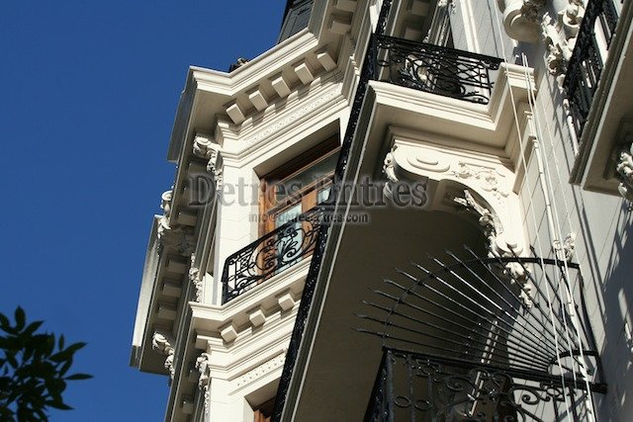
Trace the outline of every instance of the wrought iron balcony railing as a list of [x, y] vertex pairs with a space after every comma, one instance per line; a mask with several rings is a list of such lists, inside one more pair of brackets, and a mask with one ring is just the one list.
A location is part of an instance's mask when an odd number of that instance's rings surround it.
[[596, 34], [596, 28], [601, 29], [607, 44], [607, 50], [615, 32], [618, 19], [617, 13], [612, 0], [590, 0], [587, 7], [577, 38], [573, 53], [568, 65], [565, 79], [563, 85], [569, 101], [570, 112], [577, 138], [580, 139], [590, 111], [591, 106], [604, 66]]
[[228, 302], [278, 273], [294, 265], [313, 252], [323, 214], [322, 208], [315, 207], [261, 237], [247, 246], [228, 257], [225, 262], [222, 276], [223, 296], [223, 303]]
[[398, 85], [436, 94], [482, 104], [489, 102], [494, 83], [491, 77], [491, 71], [498, 70], [502, 60], [498, 58], [425, 43], [417, 42], [377, 34], [375, 38], [375, 59], [376, 69], [374, 73], [375, 79], [392, 83]]
[[565, 420], [582, 420], [580, 412], [575, 412], [564, 418], [566, 401], [571, 397], [574, 404], [586, 391], [582, 382], [557, 376], [538, 376], [530, 372], [509, 369], [483, 363], [475, 364], [465, 361], [385, 348], [382, 361], [365, 417], [364, 422], [421, 421], [524, 421]]

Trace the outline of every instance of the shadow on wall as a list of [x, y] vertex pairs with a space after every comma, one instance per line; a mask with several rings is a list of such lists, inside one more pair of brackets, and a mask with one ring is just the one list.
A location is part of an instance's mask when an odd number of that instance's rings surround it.
[[[609, 391], [605, 399], [599, 401], [601, 414], [609, 414], [614, 420], [618, 420], [618, 415], [633, 415], [633, 401], [629, 394], [633, 391], [633, 343], [630, 337], [633, 328], [631, 312], [633, 308], [633, 254], [633, 242], [628, 241], [628, 235], [632, 228], [632, 214], [630, 205], [624, 202], [615, 222], [615, 234], [611, 244], [607, 243], [603, 255], [609, 259], [603, 274], [603, 283], [594, 282], [594, 287], [601, 297], [603, 305], [600, 314], [604, 338], [601, 350], [602, 360]], [[594, 325], [594, 330], [601, 329]]]

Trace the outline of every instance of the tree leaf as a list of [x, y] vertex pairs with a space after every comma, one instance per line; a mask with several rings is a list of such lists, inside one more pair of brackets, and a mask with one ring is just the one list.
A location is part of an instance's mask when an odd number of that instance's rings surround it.
[[24, 311], [19, 305], [16, 309], [14, 314], [16, 323], [16, 327], [19, 331], [20, 330], [24, 327], [26, 319], [26, 316]]
[[29, 335], [29, 336], [35, 332], [43, 323], [43, 321], [35, 321], [31, 323], [24, 329], [23, 334]]
[[60, 401], [51, 400], [46, 402], [49, 406], [57, 409], [66, 410], [72, 410], [73, 408]]
[[77, 373], [64, 378], [67, 380], [82, 380], [89, 379], [93, 378], [93, 376], [88, 374], [81, 373]]
[[8, 327], [10, 327], [10, 320], [4, 314], [0, 313], [0, 327], [3, 331], [4, 330]]
[[67, 352], [74, 353], [80, 349], [86, 346], [86, 343], [84, 342], [78, 342], [69, 346], [65, 351]]

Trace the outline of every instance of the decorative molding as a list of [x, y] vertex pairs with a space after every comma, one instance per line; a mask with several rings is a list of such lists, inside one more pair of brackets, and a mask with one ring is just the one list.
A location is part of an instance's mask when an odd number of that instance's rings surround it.
[[165, 247], [170, 247], [175, 249], [183, 256], [189, 256], [194, 251], [195, 245], [195, 241], [193, 231], [189, 228], [178, 226], [170, 226], [166, 218], [164, 216], [160, 221], [157, 232], [157, 236], [161, 247], [159, 251], [160, 254]]
[[157, 331], [155, 331], [152, 338], [152, 349], [166, 356], [164, 363], [164, 367], [168, 370], [171, 380], [173, 380], [175, 372], [174, 363], [174, 355], [175, 351], [172, 345], [172, 343], [167, 337], [167, 336]]
[[284, 352], [251, 370], [238, 377], [235, 382], [237, 387], [240, 387], [244, 385], [265, 375], [273, 370], [278, 368], [284, 365], [286, 353]]
[[469, 164], [459, 160], [456, 170], [455, 168], [451, 173], [460, 179], [473, 179], [484, 191], [489, 192], [499, 201], [501, 201], [508, 196], [510, 192], [502, 185], [501, 180], [504, 176], [493, 169]]
[[546, 2], [546, 0], [523, 0], [523, 4], [520, 9], [522, 17], [529, 23], [534, 25], [538, 25], [540, 18], [541, 12], [542, 12]]
[[552, 243], [552, 249], [556, 256], [559, 261], [570, 262], [574, 255], [575, 251], [575, 245], [576, 233], [569, 233], [562, 242], [558, 240], [554, 240]]
[[[488, 240], [488, 252], [490, 257], [515, 257], [517, 254], [513, 245], [506, 244], [506, 248], [500, 247], [504, 230], [502, 225], [498, 218], [486, 207], [480, 204], [473, 196], [469, 190], [463, 190], [464, 197], [458, 197], [454, 198], [454, 202], [460, 205], [478, 216], [478, 221], [483, 230], [484, 234]], [[535, 295], [535, 287], [530, 280], [528, 270], [523, 266], [517, 262], [505, 263], [498, 263], [499, 274], [511, 282], [509, 284], [516, 284], [520, 288], [519, 296], [525, 307], [530, 308], [533, 306], [533, 302]]]
[[176, 249], [182, 256], [188, 256], [193, 252], [195, 247], [194, 234], [192, 228], [186, 226], [174, 225], [170, 225], [169, 220], [170, 220], [173, 197], [173, 189], [165, 192], [161, 195], [161, 207], [164, 213], [160, 219], [157, 230], [157, 236], [159, 243], [158, 253], [161, 254], [165, 247], [170, 247]]
[[199, 372], [198, 388], [203, 395], [204, 401], [204, 408], [205, 414], [208, 414], [209, 409], [210, 391], [210, 384], [211, 380], [210, 373], [210, 362], [211, 354], [203, 352], [196, 360], [195, 367]]
[[223, 163], [220, 145], [216, 143], [210, 138], [200, 134], [196, 134], [193, 144], [193, 155], [207, 161], [206, 171], [213, 176], [216, 186], [216, 192], [220, 192], [222, 187], [223, 179]]
[[339, 92], [335, 90], [331, 90], [327, 92], [311, 101], [306, 101], [302, 107], [293, 107], [294, 111], [285, 117], [271, 124], [267, 127], [258, 131], [245, 141], [252, 145], [268, 137], [277, 134], [282, 129], [290, 125], [304, 117], [316, 109], [340, 96]]
[[189, 280], [193, 283], [195, 290], [195, 301], [199, 303], [202, 301], [203, 293], [203, 281], [199, 279], [200, 269], [194, 266], [195, 262], [195, 254], [191, 254], [191, 263], [188, 274]]
[[386, 155], [383, 164], [383, 172], [386, 176], [387, 180], [383, 188], [384, 195], [388, 198], [393, 198], [393, 184], [399, 183], [399, 180], [395, 173], [395, 164], [396, 166], [394, 154], [397, 147], [395, 144], [390, 151]]
[[503, 22], [505, 30], [509, 37], [518, 41], [529, 42], [534, 42], [538, 41], [541, 16], [545, 8], [546, 0], [498, 0], [497, 2], [501, 12], [503, 13]]
[[548, 71], [556, 80], [560, 90], [562, 87], [568, 63], [573, 53], [581, 22], [584, 15], [585, 9], [581, 0], [558, 0], [563, 3], [558, 11], [556, 17], [552, 17], [549, 12], [544, 13], [541, 22], [541, 35], [545, 44], [547, 53], [545, 59]]
[[[625, 199], [629, 201], [633, 201], [633, 142], [626, 147], [620, 150], [615, 168], [620, 182], [618, 188], [620, 195]], [[632, 137], [629, 133], [628, 140]]]

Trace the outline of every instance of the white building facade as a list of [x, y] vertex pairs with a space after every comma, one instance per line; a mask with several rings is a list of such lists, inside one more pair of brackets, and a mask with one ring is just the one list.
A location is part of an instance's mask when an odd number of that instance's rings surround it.
[[633, 76], [630, 0], [289, 0], [278, 44], [251, 61], [239, 60], [228, 73], [191, 66], [175, 119], [167, 158], [178, 165], [173, 186], [161, 196], [163, 213], [153, 218], [134, 331], [131, 364], [141, 370], [168, 376], [170, 390], [165, 421], [357, 421], [631, 420], [633, 387], [632, 248], [629, 239], [633, 193]]

